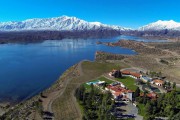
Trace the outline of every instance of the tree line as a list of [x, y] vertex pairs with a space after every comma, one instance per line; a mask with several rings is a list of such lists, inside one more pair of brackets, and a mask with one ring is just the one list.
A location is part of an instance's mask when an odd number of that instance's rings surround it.
[[75, 92], [75, 96], [79, 102], [79, 103], [83, 108], [83, 120], [115, 120], [115, 118], [113, 114], [111, 114], [111, 110], [113, 109], [114, 103], [112, 100], [112, 94], [109, 92], [108, 92], [105, 94], [104, 94], [98, 89], [91, 84], [91, 86], [90, 90], [86, 91], [86, 90], [83, 84], [78, 88], [77, 88]]

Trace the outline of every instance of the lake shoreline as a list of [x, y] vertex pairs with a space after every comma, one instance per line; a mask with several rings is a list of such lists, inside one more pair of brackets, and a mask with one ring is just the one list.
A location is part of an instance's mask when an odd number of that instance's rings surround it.
[[[113, 47], [112, 49], [115, 49], [113, 48], [119, 46], [112, 43], [114, 42], [110, 43], [112, 42], [105, 42], [97, 43], [96, 41], [96, 44], [104, 44], [102, 45]], [[112, 57], [111, 55], [112, 59], [123, 59], [121, 58], [125, 56], [127, 59], [127, 55], [129, 57], [128, 55], [124, 54], [118, 55], [120, 54], [113, 53], [114, 54]], [[13, 104], [14, 104], [19, 102], [20, 101], [25, 100], [30, 97], [34, 96], [35, 95], [33, 92], [33, 95], [30, 95], [25, 98], [15, 102], [15, 103], [12, 102], [14, 101], [8, 101]], [[132, 48], [130, 48], [127, 46], [122, 46], [120, 47], [126, 48], [126, 47], [130, 49], [130, 50], [132, 50], [136, 52], [136, 48], [130, 47]], [[105, 51], [103, 52], [107, 54], [108, 53], [110, 54], [108, 55], [113, 54], [110, 52], [105, 52]], [[141, 51], [139, 51], [135, 54], [133, 55], [135, 55], [140, 52], [141, 54]], [[40, 93], [39, 89], [37, 93]], [[156, 41], [154, 44], [157, 44]], [[152, 42], [149, 44], [153, 44]], [[97, 53], [96, 51], [95, 55]], [[125, 40], [128, 41], [130, 40]], [[122, 39], [121, 41], [123, 41]], [[106, 57], [108, 57], [107, 55]], [[97, 59], [96, 57], [95, 59]], [[119, 55], [119, 58], [118, 57]]]
[[68, 68], [78, 62], [84, 59], [94, 60], [94, 55], [96, 51], [104, 51], [113, 53], [135, 54], [135, 52], [129, 49], [122, 48], [116, 47], [118, 48], [101, 45], [97, 45], [96, 42], [100, 40], [103, 41], [115, 41], [119, 38], [115, 37], [108, 39], [74, 39], [52, 40], [47, 40], [41, 43], [17, 44], [6, 44], [0, 45], [0, 53], [1, 51], [0, 61], [1, 69], [0, 67], [1, 74], [0, 72], [1, 77], [0, 86], [0, 95], [4, 98], [8, 98], [10, 102], [17, 101], [25, 99], [30, 96], [34, 96], [34, 92], [38, 93], [51, 85], [58, 77], [61, 74]]
[[[120, 40], [122, 41], [112, 42], [104, 45], [108, 45], [113, 46], [112, 48], [120, 46], [134, 50], [138, 52], [138, 54], [130, 56], [131, 55], [121, 55], [104, 52], [97, 51], [95, 55], [95, 61], [99, 61], [103, 63], [118, 63], [125, 64], [129, 66], [133, 66], [135, 67], [139, 66], [146, 69], [158, 71], [163, 70], [165, 70], [161, 72], [166, 73], [163, 75], [168, 75], [164, 68], [168, 68], [167, 67], [170, 69], [168, 66], [172, 67], [171, 61], [172, 63], [174, 62], [177, 64], [178, 61], [173, 60], [173, 61], [168, 60], [172, 58], [172, 57], [176, 57], [178, 60], [179, 55], [177, 53], [173, 52], [170, 49], [169, 51], [163, 48], [159, 48], [157, 49], [155, 45], [167, 44], [178, 45], [175, 43], [147, 43], [131, 41], [126, 40], [126, 41]], [[61, 83], [62, 81], [57, 80], [57, 81], [53, 83], [50, 87], [44, 90], [39, 94], [34, 96], [27, 100], [25, 100], [14, 106], [9, 106], [11, 107], [7, 109], [9, 109], [13, 108], [13, 111], [17, 111], [16, 108], [22, 108], [27, 109], [27, 108], [23, 106], [31, 106], [36, 103], [41, 103], [42, 101], [42, 99], [46, 99], [46, 97], [52, 89], [52, 91], [55, 89], [59, 90], [63, 88]], [[64, 72], [63, 73], [60, 78], [60, 80], [63, 76], [67, 77], [65, 76], [69, 73], [65, 73], [67, 72], [73, 70], [77, 64], [75, 64]], [[159, 61], [163, 59], [169, 62], [169, 65], [164, 64]], [[176, 79], [171, 76], [168, 76], [168, 79]], [[101, 57], [102, 54], [107, 56], [103, 58], [103, 59]], [[107, 59], [109, 58], [113, 57], [112, 58], [114, 59]], [[100, 55], [100, 57], [97, 57], [97, 55]], [[149, 61], [154, 61], [153, 63]], [[147, 62], [142, 62], [142, 61], [146, 61]], [[147, 53], [148, 51], [148, 55], [146, 55]], [[101, 61], [101, 59], [102, 59], [104, 61]], [[163, 55], [168, 55], [166, 56]], [[158, 68], [163, 68], [161, 69]]]

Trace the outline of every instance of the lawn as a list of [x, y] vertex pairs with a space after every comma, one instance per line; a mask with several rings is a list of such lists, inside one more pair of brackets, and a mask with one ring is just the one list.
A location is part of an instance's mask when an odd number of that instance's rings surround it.
[[138, 114], [142, 116], [145, 116], [145, 105], [143, 104], [138, 103], [137, 108], [138, 106]]
[[135, 91], [137, 87], [135, 84], [135, 79], [134, 79], [130, 77], [125, 77], [121, 78], [117, 78], [115, 79], [121, 82], [129, 89]]

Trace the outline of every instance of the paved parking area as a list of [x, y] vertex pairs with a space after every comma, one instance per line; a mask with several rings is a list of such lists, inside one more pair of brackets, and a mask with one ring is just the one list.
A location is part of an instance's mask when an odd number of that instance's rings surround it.
[[143, 117], [139, 115], [138, 114], [138, 108], [133, 105], [133, 104], [129, 102], [125, 104], [128, 104], [124, 106], [121, 106], [121, 109], [127, 110], [122, 114], [127, 115], [131, 115], [135, 116], [135, 120], [143, 120]]

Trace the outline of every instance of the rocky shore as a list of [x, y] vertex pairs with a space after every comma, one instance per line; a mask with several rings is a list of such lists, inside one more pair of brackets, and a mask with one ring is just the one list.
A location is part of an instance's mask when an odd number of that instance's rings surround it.
[[140, 42], [129, 40], [119, 40], [119, 41], [114, 43], [110, 42], [106, 43], [101, 43], [106, 45], [109, 46], [118, 46], [127, 48], [135, 50], [138, 54], [149, 54], [156, 55], [154, 54], [161, 55], [171, 55], [171, 52], [165, 51], [156, 47], [151, 46], [146, 44], [147, 43], [141, 42]]
[[95, 55], [95, 60], [101, 62], [103, 62], [107, 60], [115, 60], [113, 61], [118, 60], [122, 60], [126, 58], [130, 57], [130, 54], [128, 57], [128, 55], [114, 54], [101, 51], [97, 51]]

